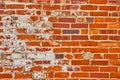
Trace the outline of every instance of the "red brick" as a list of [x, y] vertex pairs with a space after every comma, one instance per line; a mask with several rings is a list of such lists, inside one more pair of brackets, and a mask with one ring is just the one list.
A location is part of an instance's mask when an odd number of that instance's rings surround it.
[[101, 47], [99, 48], [92, 48], [88, 49], [91, 51], [89, 52], [96, 53], [108, 53], [108, 48], [105, 48]]
[[117, 30], [100, 30], [100, 34], [117, 34]]
[[120, 72], [111, 72], [110, 74], [110, 78], [120, 78]]
[[73, 35], [72, 38], [72, 40], [88, 40], [88, 36], [86, 35], [80, 35], [76, 36], [78, 35]]
[[61, 53], [66, 52], [70, 52], [72, 50], [69, 48], [55, 48], [54, 51], [56, 53], [60, 53], [63, 52]]
[[59, 18], [59, 22], [76, 22], [76, 19], [74, 18]]
[[33, 2], [33, 0], [18, 0], [18, 2]]
[[4, 73], [0, 74], [0, 76], [1, 79], [8, 78], [12, 78], [12, 74], [7, 73]]
[[89, 77], [89, 73], [85, 72], [75, 72], [71, 74], [71, 77]]
[[53, 6], [49, 5], [43, 5], [43, 9], [46, 10], [59, 10], [60, 9], [60, 5], [51, 5]]
[[99, 10], [106, 10], [109, 11], [107, 10], [113, 11], [111, 10], [116, 10], [116, 6], [101, 6], [100, 5]]
[[0, 14], [5, 14], [5, 11], [4, 10], [0, 10]]
[[16, 10], [16, 14], [21, 15], [25, 15], [27, 11], [28, 10]]
[[33, 21], [37, 21], [38, 20], [38, 16], [30, 16], [30, 19]]
[[110, 66], [106, 67], [100, 67], [100, 71], [103, 72], [118, 72], [118, 67]]
[[88, 28], [88, 25], [86, 24], [71, 24], [71, 28]]
[[109, 73], [90, 73], [90, 77], [93, 78], [109, 78]]
[[33, 9], [41, 9], [41, 5], [39, 4], [30, 4], [26, 5], [28, 7], [26, 8]]
[[120, 36], [109, 36], [109, 40], [120, 40]]
[[56, 28], [69, 28], [71, 26], [69, 24], [61, 23], [53, 23], [53, 27]]
[[55, 40], [70, 40], [70, 36], [64, 36], [54, 35], [53, 38]]
[[24, 4], [6, 4], [6, 8], [9, 9], [24, 9]]
[[81, 10], [97, 10], [98, 6], [88, 5], [82, 5], [81, 8]]
[[73, 65], [89, 65], [89, 61], [87, 60], [72, 60], [71, 63]]
[[6, 3], [2, 2], [0, 4], [0, 9], [4, 9], [5, 8], [5, 4]]
[[98, 46], [98, 42], [90, 41], [82, 41], [80, 42], [81, 46]]
[[107, 0], [98, 0], [100, 1], [94, 0], [90, 0], [90, 4], [107, 4]]
[[40, 46], [40, 42], [26, 42], [26, 45], [29, 46]]
[[75, 10], [79, 9], [79, 6], [77, 5], [63, 5], [62, 8], [62, 10]]
[[88, 2], [88, 0], [71, 0], [72, 4], [87, 4]]
[[3, 72], [3, 68], [1, 66], [0, 68], [0, 72]]
[[56, 72], [55, 75], [56, 78], [65, 78], [69, 77], [69, 73], [67, 72]]
[[108, 12], [101, 12], [97, 11], [99, 12], [90, 12], [90, 16], [108, 16]]
[[107, 59], [118, 59], [119, 57], [119, 55], [117, 54], [104, 54], [104, 58]]
[[92, 60], [91, 63], [91, 65], [108, 65], [108, 60]]
[[94, 35], [89, 37], [91, 38], [89, 39], [94, 40], [108, 40], [108, 35]]

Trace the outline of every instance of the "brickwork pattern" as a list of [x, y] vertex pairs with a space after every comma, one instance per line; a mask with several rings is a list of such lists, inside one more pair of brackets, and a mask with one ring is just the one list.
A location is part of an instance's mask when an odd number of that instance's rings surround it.
[[0, 0], [0, 80], [119, 80], [120, 78], [120, 34], [120, 0]]

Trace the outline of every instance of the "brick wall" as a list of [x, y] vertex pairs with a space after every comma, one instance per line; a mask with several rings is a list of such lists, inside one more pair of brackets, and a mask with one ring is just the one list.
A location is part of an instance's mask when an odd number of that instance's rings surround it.
[[118, 80], [120, 77], [120, 37], [120, 0], [0, 0], [0, 80]]

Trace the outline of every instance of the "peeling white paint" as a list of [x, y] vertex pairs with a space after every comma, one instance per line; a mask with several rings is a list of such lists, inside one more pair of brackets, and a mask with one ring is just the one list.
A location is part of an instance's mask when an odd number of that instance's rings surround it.
[[13, 62], [13, 66], [23, 66], [32, 65], [32, 60], [28, 59], [29, 60], [23, 59], [14, 59]]

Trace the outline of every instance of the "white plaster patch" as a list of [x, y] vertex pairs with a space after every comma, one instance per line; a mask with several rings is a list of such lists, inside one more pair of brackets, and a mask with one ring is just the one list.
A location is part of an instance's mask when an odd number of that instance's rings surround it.
[[14, 59], [13, 62], [13, 66], [21, 66], [32, 65], [32, 60], [19, 59]]

